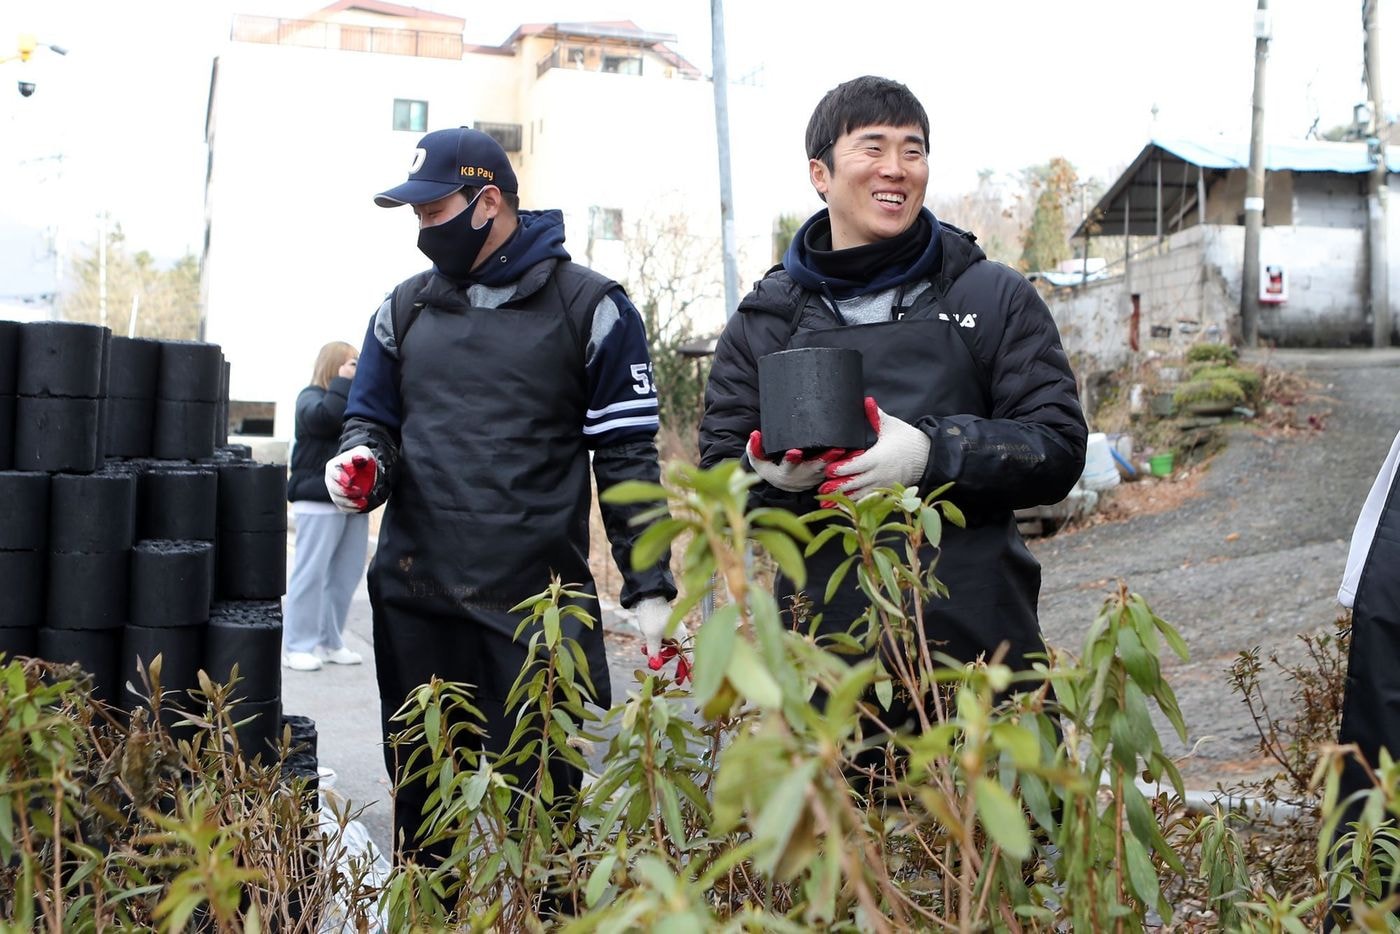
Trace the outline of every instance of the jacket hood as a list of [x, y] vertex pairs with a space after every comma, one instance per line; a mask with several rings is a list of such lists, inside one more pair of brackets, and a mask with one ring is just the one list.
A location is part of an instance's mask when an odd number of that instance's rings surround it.
[[567, 261], [571, 258], [564, 246], [565, 235], [562, 212], [558, 210], [519, 211], [517, 229], [495, 254], [488, 259], [473, 277], [474, 282], [489, 286], [502, 286], [522, 279], [529, 270], [545, 260]]
[[[802, 291], [820, 289], [824, 280], [813, 277], [813, 273], [799, 262], [789, 263], [806, 252], [800, 246], [808, 226], [827, 216], [824, 209], [808, 221], [795, 235], [782, 264], [773, 268], [740, 303], [739, 312], [764, 312], [784, 315], [790, 313]], [[954, 281], [975, 264], [986, 259], [985, 253], [976, 243], [975, 235], [950, 224], [939, 221], [925, 209], [940, 236], [931, 239], [930, 246], [913, 266], [921, 271], [915, 274], [882, 278], [880, 289], [891, 288], [919, 278], [943, 278]], [[861, 287], [860, 294], [878, 290]], [[828, 286], [836, 291], [836, 284], [826, 280]], [[932, 263], [927, 262], [932, 254]]]

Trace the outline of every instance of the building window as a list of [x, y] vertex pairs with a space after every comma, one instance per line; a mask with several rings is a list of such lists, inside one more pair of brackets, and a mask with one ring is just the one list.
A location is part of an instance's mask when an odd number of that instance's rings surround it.
[[428, 103], [423, 101], [396, 99], [393, 105], [393, 129], [397, 131], [403, 131], [426, 132]]
[[497, 141], [506, 152], [519, 152], [522, 147], [522, 127], [518, 124], [513, 124], [482, 122], [474, 122], [474, 128], [490, 136]]
[[642, 60], [640, 56], [611, 55], [603, 55], [602, 72], [635, 75], [642, 75]]
[[623, 239], [622, 209], [597, 207], [590, 208], [591, 228], [591, 237], [596, 240], [619, 240]]

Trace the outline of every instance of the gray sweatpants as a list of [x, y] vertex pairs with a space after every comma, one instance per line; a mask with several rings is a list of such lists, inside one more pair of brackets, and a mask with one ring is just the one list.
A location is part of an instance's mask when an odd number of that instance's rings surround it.
[[283, 652], [314, 652], [319, 648], [331, 651], [342, 647], [342, 636], [354, 591], [365, 570], [368, 539], [368, 515], [330, 514], [300, 514], [295, 517], [296, 529], [294, 560], [284, 607]]

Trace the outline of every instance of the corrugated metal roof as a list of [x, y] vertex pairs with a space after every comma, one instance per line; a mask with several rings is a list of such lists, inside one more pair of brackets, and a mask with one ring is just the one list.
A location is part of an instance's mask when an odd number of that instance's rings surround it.
[[[1291, 140], [1266, 143], [1264, 159], [1266, 171], [1332, 172], [1356, 174], [1372, 171], [1365, 142], [1335, 142], [1319, 140]], [[1149, 143], [1174, 154], [1184, 161], [1200, 167], [1220, 169], [1247, 169], [1249, 160], [1248, 143], [1222, 139], [1204, 143], [1182, 139], [1153, 138]], [[1387, 152], [1387, 166], [1390, 172], [1400, 172], [1400, 154]]]
[[[1155, 138], [1149, 141], [1088, 214], [1091, 220], [1081, 224], [1071, 237], [1084, 237], [1088, 226], [1096, 234], [1115, 236], [1123, 234], [1125, 219], [1131, 235], [1151, 235], [1156, 231], [1159, 198], [1164, 231], [1196, 223], [1193, 215], [1198, 209], [1198, 186], [1219, 173], [1248, 170], [1248, 143], [1219, 138], [1207, 142]], [[1266, 143], [1265, 171], [1317, 172], [1357, 175], [1372, 171], [1365, 142], [1334, 142], [1315, 140], [1294, 140]], [[1387, 168], [1392, 173], [1400, 172], [1400, 152], [1387, 152]]]

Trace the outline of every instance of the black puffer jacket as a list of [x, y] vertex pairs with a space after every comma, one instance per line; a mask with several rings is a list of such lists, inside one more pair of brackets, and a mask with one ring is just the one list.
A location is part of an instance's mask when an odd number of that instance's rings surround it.
[[[928, 466], [918, 486], [925, 491], [953, 480], [952, 498], [966, 509], [994, 513], [1060, 501], [1083, 473], [1087, 431], [1075, 383], [1053, 319], [1035, 289], [1013, 269], [988, 261], [973, 236], [944, 223], [941, 227], [941, 263], [931, 280], [947, 279], [944, 304], [954, 319], [976, 314], [976, 328], [963, 329], [950, 322], [959, 339], [968, 338], [981, 370], [964, 375], [985, 385], [987, 402], [983, 412], [931, 413], [913, 423], [931, 438]], [[750, 433], [759, 427], [757, 361], [761, 356], [785, 349], [797, 314], [796, 331], [834, 327], [838, 324], [819, 295], [799, 285], [784, 268], [771, 270], [742, 301], [719, 340], [706, 391], [706, 410], [700, 429], [701, 465], [707, 467], [742, 454]], [[760, 483], [759, 498], [770, 504], [805, 510], [813, 507], [811, 494], [786, 494]], [[917, 302], [933, 301], [937, 288], [923, 291]]]
[[[917, 278], [901, 285], [915, 295], [909, 308], [888, 324], [851, 326], [886, 328], [896, 342], [901, 329], [928, 347], [904, 345], [888, 359], [927, 361], [913, 372], [880, 373], [875, 381], [882, 385], [925, 386], [930, 392], [905, 391], [924, 411], [905, 409], [898, 416], [930, 436], [929, 460], [917, 485], [923, 492], [954, 481], [948, 496], [963, 509], [967, 528], [946, 527], [938, 550], [927, 544], [920, 558], [948, 586], [948, 597], [925, 602], [924, 621], [930, 646], [962, 663], [1006, 648], [1005, 663], [1024, 670], [1044, 647], [1036, 620], [1041, 570], [1017, 532], [1013, 509], [1063, 499], [1082, 473], [1087, 434], [1074, 379], [1050, 314], [1034, 289], [1013, 270], [987, 261], [969, 234], [942, 225], [939, 261], [927, 276], [932, 286], [916, 292]], [[740, 456], [751, 432], [759, 426], [757, 360], [788, 346], [791, 336], [839, 326], [839, 320], [822, 297], [781, 269], [772, 271], [743, 301], [719, 341], [706, 392], [706, 411], [700, 430], [702, 466]], [[808, 599], [824, 633], [845, 632], [870, 604], [849, 573], [828, 598], [825, 583], [846, 556], [837, 538], [807, 557]], [[802, 513], [816, 506], [815, 490], [788, 494], [760, 482], [753, 492], [758, 502]], [[775, 597], [786, 607], [798, 588], [781, 573], [775, 582]]]
[[351, 384], [350, 378], [332, 377], [327, 390], [311, 384], [298, 394], [295, 407], [295, 441], [290, 460], [291, 471], [288, 488], [288, 501], [331, 502], [324, 480], [325, 463], [338, 453], [343, 417]]

